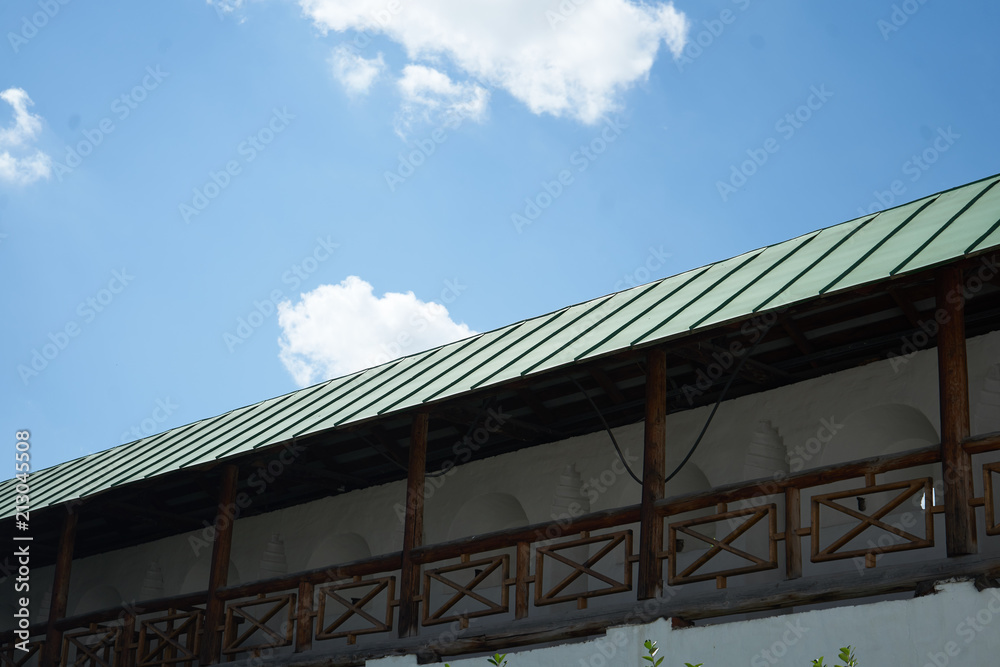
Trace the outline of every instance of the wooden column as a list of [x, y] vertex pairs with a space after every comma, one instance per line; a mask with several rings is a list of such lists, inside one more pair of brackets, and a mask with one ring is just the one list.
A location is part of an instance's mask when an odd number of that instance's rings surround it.
[[314, 586], [311, 582], [303, 581], [299, 583], [298, 598], [298, 604], [296, 618], [295, 645], [294, 652], [311, 651], [313, 635], [312, 627], [315, 614], [313, 608]]
[[969, 503], [973, 495], [971, 456], [963, 449], [963, 443], [970, 433], [968, 372], [964, 316], [963, 271], [953, 266], [940, 269], [936, 276], [936, 295], [937, 319], [940, 324], [938, 335], [938, 361], [942, 459], [944, 484], [944, 498], [947, 554], [951, 557], [977, 553], [977, 543], [974, 513]]
[[45, 643], [42, 649], [40, 660], [41, 667], [54, 667], [59, 664], [61, 654], [62, 632], [56, 628], [56, 622], [65, 617], [67, 607], [71, 568], [74, 548], [76, 528], [78, 515], [69, 505], [63, 521], [56, 561]]
[[238, 466], [229, 463], [223, 470], [222, 482], [219, 494], [207, 595], [205, 618], [205, 627], [201, 649], [201, 664], [214, 664], [218, 661], [221, 648], [219, 628], [224, 622], [224, 601], [217, 596], [218, 589], [227, 585], [236, 507], [236, 494], [238, 478]]
[[427, 413], [419, 413], [414, 416], [410, 437], [403, 548], [400, 580], [399, 637], [415, 636], [419, 629], [419, 610], [420, 578], [419, 565], [412, 562], [411, 551], [422, 544], [424, 503], [424, 487], [427, 449], [428, 417]]
[[640, 517], [640, 536], [638, 582], [638, 599], [650, 599], [656, 597], [662, 588], [662, 568], [657, 557], [663, 546], [663, 519], [656, 514], [654, 503], [664, 497], [666, 430], [665, 426], [667, 381], [665, 351], [654, 349], [647, 352], [646, 367], [646, 398], [644, 432], [643, 477]]
[[786, 579], [796, 579], [802, 577], [801, 538], [797, 532], [801, 524], [801, 502], [800, 489], [796, 487], [786, 487], [785, 492], [785, 529], [784, 533], [786, 566]]

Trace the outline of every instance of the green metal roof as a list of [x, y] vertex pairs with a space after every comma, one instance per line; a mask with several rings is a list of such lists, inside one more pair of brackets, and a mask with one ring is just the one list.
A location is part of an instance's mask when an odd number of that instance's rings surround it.
[[[113, 487], [251, 451], [261, 447], [410, 408], [580, 361], [662, 340], [785, 305], [931, 267], [1000, 245], [1000, 191], [998, 175], [654, 282], [566, 308], [407, 357], [33, 473], [33, 510], [96, 494]], [[1, 494], [13, 495], [13, 480], [0, 484]], [[13, 516], [13, 505], [4, 505], [0, 519]]]

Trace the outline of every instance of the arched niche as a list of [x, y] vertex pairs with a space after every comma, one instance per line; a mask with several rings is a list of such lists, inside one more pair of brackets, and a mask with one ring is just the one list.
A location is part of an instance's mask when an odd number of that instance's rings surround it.
[[[900, 404], [884, 404], [863, 409], [848, 416], [843, 422], [842, 428], [837, 429], [824, 445], [820, 454], [819, 465], [827, 465], [909, 450], [940, 443], [940, 438], [935, 428], [920, 410], [912, 406]], [[831, 423], [838, 423], [835, 417]]]
[[328, 536], [316, 545], [307, 561], [306, 569], [313, 569], [346, 563], [371, 557], [371, 549], [365, 538], [355, 533], [339, 533]]
[[472, 499], [462, 506], [451, 520], [446, 539], [451, 540], [527, 525], [529, 520], [521, 504], [513, 495], [502, 493], [487, 493]]

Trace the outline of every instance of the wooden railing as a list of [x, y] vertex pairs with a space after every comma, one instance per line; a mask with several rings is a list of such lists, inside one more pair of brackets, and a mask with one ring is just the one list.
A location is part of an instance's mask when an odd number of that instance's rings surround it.
[[[725, 588], [748, 577], [770, 577], [771, 585], [792, 585], [808, 565], [816, 575], [833, 562], [851, 558], [866, 571], [876, 567], [885, 555], [936, 547], [934, 515], [942, 512], [942, 500], [929, 475], [905, 473], [930, 464], [939, 477], [940, 447], [929, 448], [819, 468], [788, 476], [745, 482], [655, 501], [655, 510], [664, 526], [664, 543], [656, 550], [661, 574], [665, 571], [664, 598], [689, 585]], [[583, 610], [598, 597], [635, 605], [633, 570], [639, 560], [635, 530], [640, 517], [640, 505], [589, 514], [564, 522], [548, 522], [412, 549], [410, 559], [420, 571], [419, 624], [428, 629], [445, 624], [467, 629], [471, 620], [495, 617], [503, 630], [509, 622], [525, 624], [535, 615], [549, 623], [572, 623], [573, 614], [554, 617], [543, 608], [567, 603]], [[226, 610], [216, 634], [222, 639], [209, 652], [217, 662], [285, 653], [349, 651], [364, 638], [389, 646], [395, 639], [400, 601], [399, 578], [403, 555], [396, 553], [217, 590]], [[63, 633], [60, 660], [64, 667], [164, 667], [197, 665], [206, 634], [204, 609], [207, 593], [140, 602], [136, 608], [116, 608], [64, 619], [56, 624]], [[999, 460], [986, 454], [1000, 451], [1000, 434], [968, 440], [966, 449], [981, 470], [982, 494], [970, 500], [971, 511], [983, 507], [987, 537], [1000, 535]], [[14, 635], [6, 633], [0, 657], [1, 667], [29, 667], [36, 663], [46, 627], [37, 625], [30, 628], [29, 652], [14, 651]], [[887, 535], [888, 539], [857, 544], [866, 531]], [[744, 610], [733, 604], [698, 615], [734, 613]], [[905, 506], [910, 520], [899, 524], [888, 520]], [[815, 592], [790, 598], [797, 604], [824, 597]], [[935, 561], [936, 572], [949, 573], [948, 565]], [[803, 556], [801, 540], [810, 540], [809, 555]], [[699, 603], [687, 600], [685, 610]], [[823, 516], [836, 516], [832, 525]]]

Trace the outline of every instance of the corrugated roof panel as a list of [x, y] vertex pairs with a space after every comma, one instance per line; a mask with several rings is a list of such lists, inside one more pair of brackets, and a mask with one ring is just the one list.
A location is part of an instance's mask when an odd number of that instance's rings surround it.
[[667, 335], [688, 329], [725, 303], [725, 301], [756, 282], [770, 271], [781, 258], [789, 253], [789, 245], [781, 248], [767, 248], [751, 252], [732, 259], [725, 264], [714, 265], [697, 279], [652, 310], [636, 318], [614, 336], [606, 338], [588, 352], [587, 356], [602, 354], [618, 348], [642, 343], [645, 339], [661, 337], [658, 331], [670, 331]]
[[599, 313], [606, 308], [606, 304], [617, 295], [613, 294], [563, 309], [559, 316], [547, 322], [534, 333], [520, 340], [500, 357], [505, 363], [497, 368], [497, 364], [488, 364], [491, 370], [477, 369], [466, 378], [446, 391], [437, 393], [432, 397], [435, 399], [461, 391], [461, 386], [473, 389], [520, 377], [523, 371], [528, 365], [530, 356], [546, 348], [551, 341], [561, 335], [571, 335], [566, 332], [585, 325], [591, 318], [600, 317]]
[[460, 380], [474, 369], [480, 367], [517, 344], [545, 323], [546, 317], [523, 321], [483, 336], [478, 345], [468, 348], [468, 355], [451, 363], [425, 380], [422, 384], [401, 389], [388, 396], [374, 408], [379, 414], [421, 404], [430, 396]]
[[201, 428], [224, 417], [224, 415], [217, 417], [205, 419], [124, 445], [93, 454], [87, 468], [80, 471], [74, 469], [61, 477], [57, 482], [38, 487], [34, 500], [35, 504], [49, 501], [49, 493], [53, 494], [54, 502], [75, 498], [80, 495], [110, 487], [113, 479], [122, 469], [141, 468], [144, 454], [148, 454], [180, 438], [185, 434]]
[[590, 331], [577, 344], [574, 357], [579, 359], [582, 353], [596, 345], [600, 346], [586, 356], [591, 356], [611, 349], [626, 348], [631, 346], [637, 338], [641, 338], [652, 328], [663, 325], [676, 326], [676, 319], [684, 314], [687, 308], [699, 298], [727, 280], [731, 275], [743, 267], [754, 262], [762, 251], [756, 250], [724, 261], [709, 265], [700, 270], [679, 276], [688, 279], [676, 281], [663, 281], [661, 288], [656, 290], [656, 300], [631, 307], [627, 311], [616, 315], [620, 330], [606, 342], [609, 332], [606, 327]]
[[[362, 381], [337, 398], [309, 416], [300, 423], [294, 435], [300, 437], [331, 427], [340, 422], [345, 411], [381, 387], [393, 384], [397, 378], [405, 377], [422, 368], [425, 361], [441, 354], [447, 354], [448, 350], [455, 348], [446, 346], [404, 357], [367, 372]], [[467, 339], [451, 345], [467, 344]]]
[[[766, 310], [941, 263], [1000, 245], [1000, 188], [998, 175], [923, 199], [652, 283], [590, 301], [246, 407], [33, 473], [33, 506], [37, 509], [159, 474], [237, 454], [318, 431], [514, 379], [601, 354], [613, 352]], [[0, 483], [0, 493], [13, 491], [15, 479]], [[14, 508], [4, 505], [0, 517], [11, 517]]]
[[734, 299], [700, 323], [698, 327], [706, 327], [740, 317], [753, 312], [763, 303], [767, 303], [769, 308], [781, 305], [775, 298], [789, 286], [801, 279], [828, 256], [850, 240], [851, 236], [876, 216], [870, 215], [813, 233], [808, 238], [808, 242], [796, 247], [796, 251], [785, 256], [777, 267], [767, 275], [766, 279], [760, 280], [749, 286]]
[[974, 252], [978, 252], [984, 249], [1000, 245], [1000, 219], [996, 222], [992, 229], [986, 231], [967, 248], [966, 252], [970, 253]]
[[[229, 426], [222, 435], [192, 451], [190, 457], [180, 467], [189, 467], [213, 460], [224, 455], [226, 451], [234, 447], [243, 448], [257, 435], [277, 423], [283, 423], [299, 411], [305, 409], [321, 396], [329, 393], [336, 387], [344, 384], [342, 380], [336, 380], [287, 395], [289, 399], [273, 405], [268, 409], [246, 414], [240, 421]], [[150, 471], [147, 476], [161, 472], [168, 465], [165, 461], [158, 469]]]
[[931, 204], [934, 198], [928, 198], [879, 213], [873, 217], [860, 219], [853, 227], [850, 222], [824, 231], [824, 235], [836, 232], [843, 227], [847, 233], [837, 237], [837, 242], [803, 272], [790, 276], [783, 286], [753, 308], [753, 313], [791, 304], [814, 297], [830, 286], [841, 280], [878, 248], [892, 240], [897, 231], [905, 227], [920, 209]]
[[491, 356], [475, 364], [463, 364], [437, 379], [430, 385], [422, 390], [419, 397], [424, 404], [443, 394], [453, 395], [472, 390], [477, 383], [484, 382], [503, 369], [514, 366], [518, 360], [529, 352], [531, 348], [545, 341], [555, 322], [567, 315], [568, 309], [563, 309], [555, 313], [531, 319], [525, 322], [517, 336], [505, 341], [503, 346], [493, 352]]
[[572, 362], [577, 354], [584, 349], [578, 342], [590, 331], [608, 321], [615, 316], [625, 312], [648, 299], [656, 298], [651, 293], [663, 288], [661, 282], [647, 285], [616, 293], [596, 307], [589, 310], [561, 327], [548, 338], [545, 345], [534, 348], [518, 362], [517, 367], [509, 369], [509, 375], [505, 372], [496, 377], [496, 381], [500, 381], [504, 377], [513, 377], [531, 374], [549, 368]]
[[434, 383], [437, 378], [466, 363], [472, 363], [473, 357], [481, 354], [486, 359], [495, 345], [509, 337], [516, 336], [521, 324], [488, 332], [471, 339], [466, 346], [442, 356], [439, 362], [421, 372], [420, 376], [414, 377], [412, 381], [402, 385], [389, 385], [370, 395], [364, 405], [343, 416], [340, 421], [368, 418], [407, 405], [411, 406], [420, 403], [412, 396], [423, 388]]
[[975, 241], [975, 232], [989, 227], [997, 221], [997, 212], [1000, 208], [1000, 179], [991, 181], [981, 195], [971, 203], [968, 209], [961, 213], [960, 218], [946, 227], [940, 227], [940, 233], [932, 239], [909, 259], [893, 269], [893, 273], [905, 273], [924, 267], [936, 262], [938, 258], [963, 254], [970, 243]]
[[824, 289], [823, 293], [831, 292], [863, 284], [887, 277], [893, 269], [898, 266], [911, 255], [913, 251], [934, 234], [938, 227], [945, 224], [967, 204], [971, 198], [984, 188], [984, 183], [975, 188], [963, 188], [940, 194], [927, 206], [918, 212], [912, 219], [893, 234], [892, 242], [884, 243], [850, 271]]

